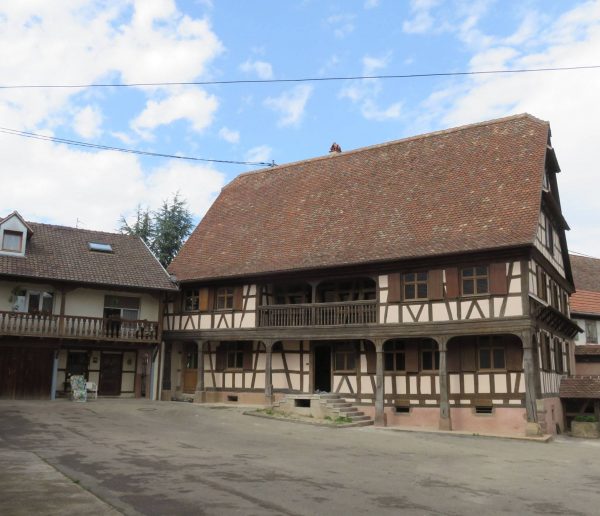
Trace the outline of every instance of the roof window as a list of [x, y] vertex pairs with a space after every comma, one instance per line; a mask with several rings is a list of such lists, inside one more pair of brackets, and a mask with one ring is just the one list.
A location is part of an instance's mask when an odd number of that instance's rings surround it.
[[92, 251], [104, 253], [112, 253], [113, 249], [111, 244], [95, 242], [89, 242], [88, 244], [90, 252], [91, 251]]

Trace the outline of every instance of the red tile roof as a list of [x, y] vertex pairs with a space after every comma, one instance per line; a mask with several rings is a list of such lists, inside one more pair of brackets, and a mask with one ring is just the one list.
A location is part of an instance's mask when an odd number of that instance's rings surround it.
[[600, 376], [574, 376], [567, 378], [562, 378], [560, 386], [560, 398], [567, 398], [600, 399]]
[[[172, 290], [176, 288], [165, 270], [138, 237], [45, 224], [28, 222], [34, 233], [27, 243], [25, 257], [0, 255], [0, 277], [5, 276], [72, 282], [119, 287], [159, 290]], [[89, 242], [108, 243], [113, 247], [113, 253], [104, 253], [89, 251]]]
[[570, 254], [569, 255], [573, 273], [575, 286], [577, 290], [593, 291], [600, 292], [600, 259]]
[[600, 315], [600, 292], [596, 292], [581, 290], [577, 290], [571, 297], [571, 313], [575, 315], [576, 314]]
[[600, 355], [600, 345], [596, 344], [587, 344], [583, 345], [575, 345], [575, 355]]
[[525, 114], [414, 137], [240, 175], [223, 190], [170, 267], [179, 280], [198, 280], [386, 261], [517, 246], [532, 245], [537, 229], [549, 124]]

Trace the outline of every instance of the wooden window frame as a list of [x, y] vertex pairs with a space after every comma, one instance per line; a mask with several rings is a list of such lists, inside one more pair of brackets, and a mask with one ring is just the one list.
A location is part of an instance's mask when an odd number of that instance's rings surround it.
[[[182, 308], [183, 312], [186, 312], [190, 313], [195, 312], [200, 312], [200, 288], [191, 288], [183, 290], [182, 303]], [[194, 301], [195, 298], [195, 308], [188, 308], [188, 300], [192, 300], [192, 304]]]
[[[214, 309], [217, 311], [233, 310], [234, 306], [234, 301], [235, 287], [220, 287], [216, 289], [215, 296], [215, 305]], [[221, 298], [224, 306], [220, 307], [219, 305]]]
[[[490, 282], [489, 265], [475, 265], [477, 266], [462, 267], [460, 271], [460, 283], [461, 293], [463, 297], [472, 297], [490, 295]], [[485, 278], [487, 287], [485, 292], [479, 292], [477, 286], [477, 281]], [[473, 282], [473, 293], [465, 293], [465, 281]], [[477, 274], [477, 269], [485, 267], [486, 271], [485, 274]], [[464, 273], [469, 270], [473, 270], [473, 275], [465, 277]]]
[[[392, 346], [392, 349], [384, 350], [384, 372], [402, 372], [406, 371], [406, 365], [405, 344], [402, 342], [388, 342], [385, 346]], [[387, 357], [391, 356], [392, 368], [386, 367], [387, 363]]]
[[[415, 272], [410, 272], [402, 274], [402, 285], [403, 299], [406, 301], [426, 301], [429, 297], [429, 288], [428, 284], [429, 280], [429, 276], [428, 271], [417, 271]], [[423, 286], [424, 284], [426, 295], [423, 297], [419, 295], [419, 286]], [[410, 297], [407, 293], [407, 287], [411, 286], [414, 288], [414, 296]], [[419, 275], [424, 275], [426, 279], [419, 279]], [[413, 280], [408, 278], [412, 276]]]
[[[483, 344], [479, 343], [477, 350], [477, 360], [478, 371], [507, 371], [507, 361], [506, 346], [492, 343], [485, 343]], [[481, 366], [481, 350], [488, 350], [490, 359], [490, 367], [486, 368]], [[503, 367], [496, 367], [494, 353], [497, 350], [501, 350], [503, 354], [503, 360], [504, 364]]]
[[[352, 344], [345, 346], [337, 344], [334, 348], [333, 359], [333, 373], [356, 373], [357, 367], [357, 353], [355, 348]], [[338, 356], [342, 357], [343, 364], [344, 368], [338, 368]], [[350, 356], [354, 363], [354, 368], [348, 368]]]
[[[244, 342], [228, 342], [227, 345], [225, 361], [225, 371], [242, 371], [244, 368], [244, 357], [245, 347]], [[234, 365], [230, 367], [230, 360]]]
[[[8, 230], [4, 230], [2, 237], [2, 245], [1, 250], [6, 252], [17, 253], [21, 253], [22, 251], [24, 233], [20, 231]], [[5, 247], [5, 235], [15, 236], [19, 236], [19, 244], [18, 249], [14, 249]]]
[[[439, 371], [440, 357], [439, 348], [438, 350], [437, 344], [431, 343], [421, 343], [419, 346], [420, 370], [424, 372], [434, 372]], [[424, 356], [431, 353], [431, 363], [433, 368], [425, 368], [424, 365], [425, 361]]]

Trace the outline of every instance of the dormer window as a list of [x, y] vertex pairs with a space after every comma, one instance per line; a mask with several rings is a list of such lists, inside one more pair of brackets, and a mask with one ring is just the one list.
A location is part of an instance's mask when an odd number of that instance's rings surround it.
[[22, 248], [23, 238], [24, 236], [22, 232], [16, 231], [5, 230], [3, 233], [2, 242], [2, 251], [15, 252], [21, 253]]
[[113, 251], [112, 246], [111, 244], [95, 242], [89, 242], [88, 245], [90, 251], [92, 251], [104, 253], [112, 253]]

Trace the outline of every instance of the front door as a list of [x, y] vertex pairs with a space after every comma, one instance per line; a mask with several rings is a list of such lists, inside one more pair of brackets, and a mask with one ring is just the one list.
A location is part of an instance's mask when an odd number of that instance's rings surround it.
[[184, 355], [183, 384], [183, 392], [188, 393], [194, 393], [196, 389], [198, 377], [198, 349], [196, 343], [186, 343], [184, 349], [185, 357]]
[[331, 392], [331, 346], [328, 344], [317, 344], [314, 349], [314, 392], [320, 391], [321, 392]]
[[101, 353], [100, 374], [98, 389], [99, 395], [104, 395], [113, 396], [120, 395], [121, 391], [122, 361], [122, 353]]

